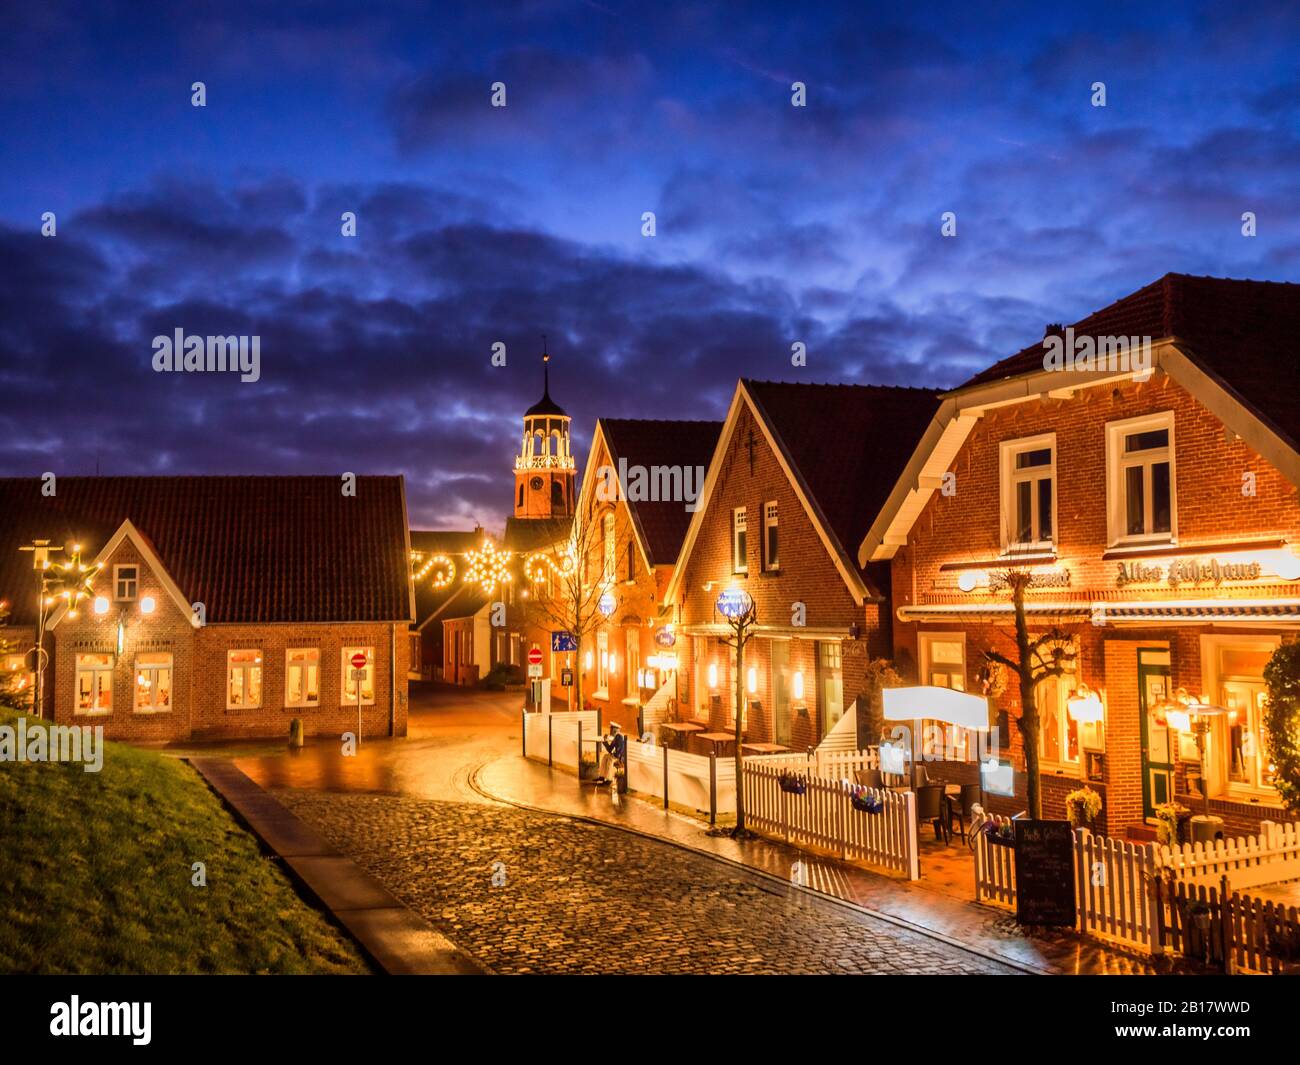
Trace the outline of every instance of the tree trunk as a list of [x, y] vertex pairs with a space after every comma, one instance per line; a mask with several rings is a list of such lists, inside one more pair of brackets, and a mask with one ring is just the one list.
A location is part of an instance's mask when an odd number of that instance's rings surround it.
[[736, 818], [735, 835], [744, 835], [745, 825], [743, 793], [743, 761], [741, 748], [742, 740], [742, 714], [745, 694], [744, 675], [743, 671], [745, 638], [742, 625], [737, 628], [735, 683], [736, 692], [734, 761], [735, 765]]
[[1024, 607], [1025, 581], [1017, 580], [1012, 585], [1016, 639], [1018, 651], [1021, 711], [1018, 723], [1024, 746], [1027, 786], [1027, 807], [1029, 818], [1041, 819], [1040, 772], [1038, 742], [1039, 725], [1030, 641]]

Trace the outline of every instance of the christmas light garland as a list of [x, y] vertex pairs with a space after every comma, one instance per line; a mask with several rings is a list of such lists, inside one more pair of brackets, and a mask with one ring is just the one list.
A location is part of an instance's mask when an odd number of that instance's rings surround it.
[[481, 550], [466, 552], [466, 571], [463, 579], [467, 583], [478, 583], [485, 594], [491, 595], [498, 584], [509, 583], [512, 579], [508, 566], [513, 553], [496, 550], [490, 540], [484, 539]]

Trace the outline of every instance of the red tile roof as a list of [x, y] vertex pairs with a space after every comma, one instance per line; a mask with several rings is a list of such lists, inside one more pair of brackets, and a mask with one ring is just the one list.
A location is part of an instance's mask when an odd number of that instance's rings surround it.
[[[1300, 284], [1214, 278], [1171, 273], [1073, 324], [1076, 336], [1150, 336], [1153, 341], [1175, 337], [1202, 368], [1296, 448], [1300, 443]], [[1042, 340], [971, 378], [962, 388], [1041, 370], [1044, 350]]]
[[744, 385], [794, 466], [847, 558], [856, 560], [856, 551], [939, 407], [938, 393], [931, 389], [866, 385], [796, 384], [745, 380]]
[[355, 497], [343, 497], [339, 477], [178, 476], [174, 477], [58, 477], [55, 496], [44, 497], [37, 478], [0, 478], [0, 597], [11, 602], [13, 624], [34, 623], [34, 580], [30, 556], [18, 548], [38, 537], [59, 544], [81, 542], [85, 560], [91, 559], [128, 518], [151, 545], [188, 601], [205, 603], [208, 623], [402, 621], [411, 618], [404, 485], [400, 476], [358, 476]]
[[[621, 458], [629, 467], [640, 466], [650, 469], [655, 466], [699, 468], [699, 477], [691, 476], [691, 482], [697, 492], [702, 486], [703, 476], [709, 465], [722, 427], [722, 422], [677, 420], [609, 419], [603, 418], [598, 421], [616, 469]], [[684, 500], [629, 500], [629, 508], [639, 526], [652, 565], [670, 565], [675, 563], [694, 511], [688, 511]]]

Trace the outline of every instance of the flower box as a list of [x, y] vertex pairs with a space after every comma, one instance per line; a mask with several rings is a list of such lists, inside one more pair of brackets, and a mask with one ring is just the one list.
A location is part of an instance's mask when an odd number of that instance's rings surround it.
[[805, 794], [807, 786], [807, 781], [805, 777], [783, 772], [778, 778], [778, 782], [782, 791], [788, 794], [801, 795]]

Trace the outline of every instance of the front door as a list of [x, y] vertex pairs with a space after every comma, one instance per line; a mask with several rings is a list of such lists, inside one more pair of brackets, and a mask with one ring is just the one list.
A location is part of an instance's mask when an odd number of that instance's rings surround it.
[[774, 743], [789, 746], [791, 739], [790, 691], [789, 643], [783, 640], [770, 640], [774, 712]]
[[1174, 799], [1172, 732], [1164, 721], [1163, 712], [1157, 713], [1157, 707], [1170, 697], [1170, 653], [1163, 649], [1138, 649], [1138, 679], [1140, 708], [1144, 817], [1154, 819], [1156, 806]]
[[820, 706], [822, 723], [822, 735], [824, 738], [840, 720], [844, 712], [842, 674], [841, 645], [838, 640], [818, 641], [819, 657]]

